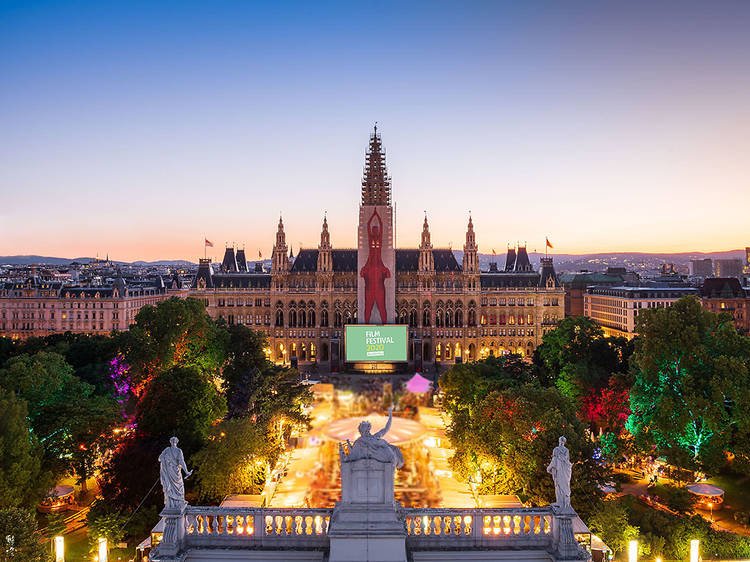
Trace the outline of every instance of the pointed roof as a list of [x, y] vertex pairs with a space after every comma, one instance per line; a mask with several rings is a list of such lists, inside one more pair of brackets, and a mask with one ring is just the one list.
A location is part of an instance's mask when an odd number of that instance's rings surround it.
[[385, 155], [380, 136], [377, 131], [377, 125], [375, 125], [374, 131], [370, 136], [369, 146], [366, 156], [364, 174], [362, 182], [362, 192], [361, 205], [391, 205], [391, 180], [387, 173]]
[[238, 270], [237, 263], [235, 255], [234, 247], [226, 247], [224, 256], [221, 264], [222, 271], [229, 272], [237, 272]]
[[[515, 271], [523, 272], [524, 271], [532, 271], [533, 269], [530, 262], [526, 247], [524, 246], [519, 246], [516, 261]], [[506, 267], [507, 270], [507, 264]]]

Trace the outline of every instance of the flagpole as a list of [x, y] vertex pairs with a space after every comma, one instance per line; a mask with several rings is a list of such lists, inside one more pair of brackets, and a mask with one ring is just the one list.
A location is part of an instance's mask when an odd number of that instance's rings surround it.
[[205, 242], [207, 239], [204, 233], [204, 260], [206, 259], [207, 255], [207, 249], [206, 251], [207, 246]]

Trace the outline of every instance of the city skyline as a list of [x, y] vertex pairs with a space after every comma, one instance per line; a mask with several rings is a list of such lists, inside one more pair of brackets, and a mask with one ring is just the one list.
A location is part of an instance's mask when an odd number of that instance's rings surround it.
[[560, 253], [720, 251], [747, 246], [746, 213], [750, 199], [745, 173], [750, 141], [742, 134], [750, 123], [748, 62], [750, 6], [729, 2], [708, 6], [695, 3], [619, 6], [472, 4], [470, 10], [444, 4], [357, 6], [332, 3], [311, 10], [303, 5], [266, 6], [228, 3], [219, 7], [191, 3], [152, 5], [140, 4], [55, 6], [5, 5], [0, 20], [0, 68], [6, 78], [0, 90], [1, 162], [0, 255], [36, 254], [71, 257], [109, 254], [119, 260], [186, 259], [192, 261], [203, 255], [203, 237], [213, 241], [216, 260], [225, 242], [245, 245], [252, 260], [259, 248], [268, 259], [280, 211], [291, 247], [317, 247], [323, 215], [327, 213], [333, 247], [356, 246], [356, 211], [368, 136], [376, 120], [382, 133], [397, 211], [397, 246], [418, 246], [424, 210], [433, 226], [433, 245], [460, 249], [470, 211], [481, 253], [504, 252], [507, 244], [521, 243], [543, 252], [546, 236]]

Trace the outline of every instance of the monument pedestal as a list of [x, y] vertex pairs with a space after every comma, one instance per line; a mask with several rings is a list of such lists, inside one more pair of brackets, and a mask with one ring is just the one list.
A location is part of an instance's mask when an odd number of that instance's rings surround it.
[[182, 507], [164, 508], [160, 514], [164, 523], [162, 539], [149, 556], [149, 560], [158, 561], [173, 561], [182, 559], [181, 549], [185, 534], [185, 515], [187, 504], [186, 502]]
[[329, 562], [406, 562], [406, 532], [403, 519], [400, 515], [400, 505], [393, 500], [394, 485], [393, 480], [395, 468], [393, 462], [381, 462], [372, 458], [341, 462], [342, 500], [335, 505], [328, 534], [330, 541]]

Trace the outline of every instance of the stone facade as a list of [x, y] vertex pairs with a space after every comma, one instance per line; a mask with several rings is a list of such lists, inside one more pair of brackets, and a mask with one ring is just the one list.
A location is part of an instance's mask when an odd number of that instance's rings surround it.
[[[439, 363], [452, 363], [512, 352], [530, 356], [543, 337], [564, 315], [564, 291], [557, 281], [551, 258], [542, 258], [540, 270], [532, 268], [525, 247], [509, 250], [505, 269], [501, 271], [493, 263], [488, 271], [480, 271], [473, 221], [469, 218], [462, 256], [449, 248], [435, 248], [431, 245], [429, 224], [425, 216], [420, 245], [412, 248], [383, 247], [383, 256], [394, 260], [383, 263], [396, 271], [386, 282], [386, 300], [393, 298], [393, 317], [386, 322], [409, 325], [409, 367], [419, 369]], [[362, 307], [362, 254], [365, 241], [360, 223], [359, 249], [331, 248], [328, 221], [324, 219], [318, 249], [300, 249], [295, 259], [291, 255], [285, 239], [284, 223], [280, 218], [272, 254], [271, 271], [239, 264], [213, 273], [209, 260], [202, 260], [189, 295], [204, 300], [211, 316], [265, 331], [269, 338], [269, 356], [278, 363], [319, 364], [322, 368], [336, 370], [342, 367], [344, 324], [363, 322]], [[390, 222], [391, 210], [390, 179], [386, 173], [384, 152], [377, 129], [371, 136], [362, 185], [361, 221], [368, 220], [374, 207]], [[392, 239], [386, 231], [383, 244]]]
[[161, 278], [150, 281], [128, 281], [119, 277], [111, 283], [101, 286], [82, 286], [70, 285], [57, 281], [48, 281], [34, 276], [24, 281], [0, 283], [0, 336], [16, 339], [24, 339], [66, 332], [107, 335], [115, 330], [127, 330], [142, 306], [155, 304], [172, 296], [186, 296], [187, 292], [181, 289], [178, 280], [166, 284]]

